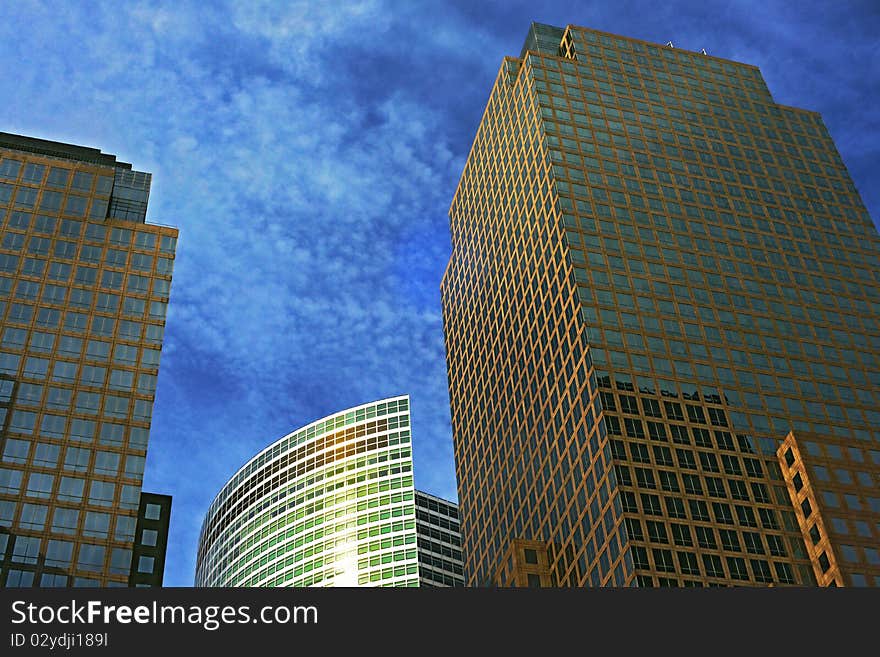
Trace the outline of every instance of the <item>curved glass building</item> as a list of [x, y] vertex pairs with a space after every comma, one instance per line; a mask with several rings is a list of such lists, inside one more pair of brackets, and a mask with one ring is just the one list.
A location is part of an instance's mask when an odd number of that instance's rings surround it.
[[[420, 577], [416, 503], [412, 466], [409, 396], [399, 396], [355, 407], [321, 419], [291, 433], [266, 448], [240, 468], [214, 499], [205, 517], [200, 536], [195, 582], [199, 586], [420, 586]], [[461, 583], [461, 557], [456, 506], [446, 502], [447, 526], [445, 546], [454, 546], [442, 571], [457, 578], [449, 583]], [[435, 573], [438, 568], [436, 550], [431, 557]]]

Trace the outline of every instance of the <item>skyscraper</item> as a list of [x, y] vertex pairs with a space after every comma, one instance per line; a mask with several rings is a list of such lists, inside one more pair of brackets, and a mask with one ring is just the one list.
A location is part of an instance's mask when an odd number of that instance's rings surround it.
[[463, 584], [457, 505], [414, 489], [409, 396], [398, 396], [351, 408], [308, 424], [273, 443], [243, 465], [215, 497], [204, 519], [199, 542], [195, 582], [197, 586], [451, 586]]
[[[178, 230], [145, 222], [151, 176], [96, 149], [0, 133], [0, 380], [0, 556], [0, 586], [127, 586], [162, 582], [154, 564], [163, 562], [170, 497], [142, 495], [142, 481]], [[136, 542], [154, 559], [131, 562]]]
[[878, 234], [818, 113], [777, 105], [755, 66], [580, 28], [533, 24], [519, 58], [504, 58], [450, 209], [452, 253], [441, 287], [466, 580], [470, 584], [691, 586], [712, 585], [880, 585], [880, 358]]

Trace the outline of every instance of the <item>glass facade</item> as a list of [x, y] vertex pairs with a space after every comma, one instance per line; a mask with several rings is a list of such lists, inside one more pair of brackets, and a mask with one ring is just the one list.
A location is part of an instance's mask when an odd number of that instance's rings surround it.
[[314, 422], [276, 441], [244, 465], [221, 490], [209, 508], [201, 530], [195, 586], [419, 586], [415, 495], [412, 467], [409, 397], [401, 396], [353, 408]]
[[174, 228], [143, 223], [146, 215], [119, 217], [112, 211], [118, 178], [124, 174], [141, 182], [141, 207], [145, 211], [150, 174], [130, 171], [132, 167], [94, 149], [0, 133], [0, 462], [0, 586], [125, 586], [128, 582], [177, 236]]
[[[467, 583], [518, 582], [528, 573], [551, 585], [880, 585], [874, 545], [880, 540], [878, 493], [880, 482], [880, 357], [878, 234], [819, 115], [775, 103], [756, 67], [582, 28], [533, 25], [521, 57], [503, 61], [450, 210], [453, 251], [441, 288]], [[538, 550], [541, 569], [519, 569], [524, 545]]]

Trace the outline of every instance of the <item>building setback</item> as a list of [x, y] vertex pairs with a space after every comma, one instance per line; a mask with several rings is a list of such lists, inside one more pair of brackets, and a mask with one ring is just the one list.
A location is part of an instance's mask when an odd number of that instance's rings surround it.
[[195, 586], [323, 586], [389, 586], [404, 587], [461, 585], [462, 573], [457, 507], [452, 503], [414, 489], [409, 396], [398, 396], [347, 409], [309, 424], [274, 442], [241, 467], [217, 495], [206, 513], [200, 534], [195, 577]]
[[880, 357], [878, 234], [818, 113], [775, 104], [757, 67], [581, 28], [533, 24], [519, 58], [504, 58], [450, 209], [452, 254], [441, 288], [466, 581], [470, 585], [598, 586], [813, 585], [880, 585]]
[[[139, 573], [139, 584], [161, 583], [162, 571], [145, 572], [148, 562], [132, 563], [133, 548], [139, 542], [139, 507], [152, 509], [141, 490], [178, 230], [145, 223], [151, 176], [98, 150], [0, 132], [0, 487], [0, 586], [128, 586]], [[152, 549], [153, 564], [164, 564], [165, 544], [157, 537]], [[170, 510], [170, 497], [161, 496], [166, 513]]]

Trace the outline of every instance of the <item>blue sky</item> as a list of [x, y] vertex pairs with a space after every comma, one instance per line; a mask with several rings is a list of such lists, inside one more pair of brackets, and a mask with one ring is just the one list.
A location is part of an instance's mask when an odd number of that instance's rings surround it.
[[518, 54], [531, 21], [581, 25], [737, 60], [759, 66], [777, 102], [820, 111], [875, 221], [880, 217], [880, 6], [875, 2], [584, 2], [265, 2], [57, 2], [18, 0], [0, 6], [0, 58], [7, 72], [0, 80], [0, 130], [97, 147], [154, 174], [148, 220], [180, 227], [180, 237], [144, 489], [175, 496], [165, 585], [191, 586], [200, 519], [215, 493], [246, 459], [277, 438], [330, 412], [404, 392], [412, 395], [416, 486], [454, 500], [455, 484], [438, 285], [450, 253], [447, 210], [502, 56]]

